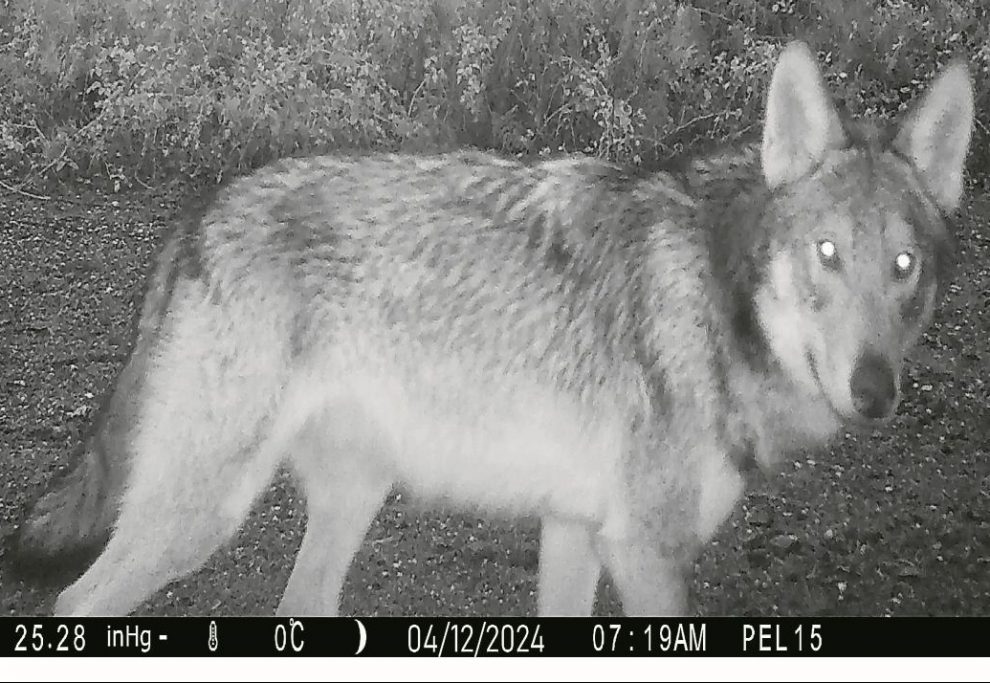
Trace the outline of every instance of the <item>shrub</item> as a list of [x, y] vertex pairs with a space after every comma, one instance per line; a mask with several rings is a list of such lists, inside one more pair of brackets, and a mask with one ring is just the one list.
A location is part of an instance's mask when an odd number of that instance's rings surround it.
[[[978, 2], [947, 0], [939, 4], [886, 0], [700, 0], [680, 5], [653, 0], [310, 0], [3, 0], [0, 16], [0, 172], [29, 181], [98, 178], [120, 186], [179, 177], [212, 183], [284, 155], [355, 149], [431, 150], [472, 145], [521, 156], [577, 151], [634, 164], [653, 162], [689, 148], [746, 135], [758, 128], [768, 76], [781, 43], [801, 36], [818, 49], [834, 90], [855, 113], [871, 115], [899, 112], [952, 54], [967, 57], [977, 82], [979, 120], [975, 150], [986, 150], [990, 57], [990, 16]], [[971, 159], [971, 168], [986, 168], [985, 152]]]

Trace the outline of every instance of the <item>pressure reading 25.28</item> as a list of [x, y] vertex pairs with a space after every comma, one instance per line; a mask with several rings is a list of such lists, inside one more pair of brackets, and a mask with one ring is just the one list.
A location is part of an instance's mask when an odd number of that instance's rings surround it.
[[25, 624], [16, 624], [14, 652], [55, 653], [82, 653], [86, 648], [85, 627], [81, 624], [75, 624], [73, 628], [66, 624], [56, 624], [53, 631], [50, 627], [46, 629], [46, 625], [36, 623], [29, 626]]

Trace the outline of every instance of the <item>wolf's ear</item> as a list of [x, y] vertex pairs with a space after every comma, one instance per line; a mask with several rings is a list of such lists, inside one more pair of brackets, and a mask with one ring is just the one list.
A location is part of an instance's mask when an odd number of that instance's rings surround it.
[[950, 212], [958, 208], [962, 196], [964, 164], [973, 125], [974, 111], [972, 85], [967, 67], [958, 60], [945, 68], [928, 89], [920, 101], [911, 109], [894, 142], [894, 147], [912, 162], [926, 187], [943, 211]]
[[805, 43], [796, 41], [789, 44], [782, 53], [775, 69], [769, 89], [762, 145], [762, 168], [768, 187], [772, 189], [805, 175], [821, 161], [827, 151], [845, 146], [845, 136], [840, 119], [828, 93], [814, 56]]

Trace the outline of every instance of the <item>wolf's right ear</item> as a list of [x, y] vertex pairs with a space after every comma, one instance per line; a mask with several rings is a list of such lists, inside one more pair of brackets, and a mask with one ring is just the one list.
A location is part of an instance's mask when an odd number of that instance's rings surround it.
[[768, 95], [762, 146], [762, 166], [767, 185], [771, 189], [800, 178], [820, 163], [826, 152], [845, 146], [845, 134], [838, 114], [827, 91], [814, 55], [805, 43], [796, 41], [789, 44], [782, 53], [773, 74]]
[[963, 192], [964, 165], [973, 126], [974, 108], [972, 85], [968, 70], [964, 63], [957, 61], [946, 68], [931, 85], [918, 104], [911, 109], [894, 142], [895, 148], [911, 160], [927, 188], [943, 211], [950, 212], [958, 208]]

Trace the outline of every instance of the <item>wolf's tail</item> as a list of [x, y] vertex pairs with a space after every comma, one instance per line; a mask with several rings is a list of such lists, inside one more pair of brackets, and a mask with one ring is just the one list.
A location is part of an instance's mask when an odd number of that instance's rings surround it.
[[77, 464], [54, 488], [46, 493], [32, 505], [26, 518], [9, 541], [9, 558], [11, 566], [23, 577], [38, 579], [80, 571], [90, 564], [108, 540], [115, 519], [120, 486], [114, 481], [113, 467], [104, 453], [87, 447], [79, 455]]
[[97, 414], [90, 432], [75, 457], [72, 468], [30, 507], [19, 528], [6, 540], [5, 560], [23, 578], [63, 578], [65, 574], [81, 572], [93, 561], [108, 541], [115, 523], [131, 465], [132, 436], [143, 402], [144, 387], [151, 349], [159, 335], [182, 264], [181, 240], [174, 235], [165, 245], [153, 269], [135, 329], [135, 340], [126, 364]]
[[13, 569], [24, 578], [54, 578], [85, 569], [107, 542], [116, 519], [120, 500], [130, 468], [131, 433], [137, 420], [147, 355], [146, 345], [140, 338], [124, 368], [118, 376], [114, 387], [97, 414], [90, 432], [75, 457], [72, 468], [30, 507], [20, 526], [8, 542], [7, 556]]

